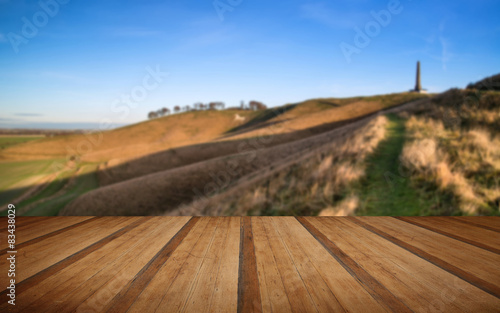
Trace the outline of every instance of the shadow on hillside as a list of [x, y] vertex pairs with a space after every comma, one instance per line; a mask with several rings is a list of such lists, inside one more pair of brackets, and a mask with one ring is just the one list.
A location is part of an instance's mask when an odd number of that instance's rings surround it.
[[283, 120], [271, 122], [264, 122], [260, 123], [232, 132], [226, 132], [226, 135], [219, 137], [219, 139], [223, 139], [233, 137], [256, 130], [272, 126], [276, 126], [290, 120], [291, 119], [283, 119]]
[[[101, 187], [150, 174], [209, 160], [215, 158], [249, 151], [248, 148], [254, 149], [256, 141], [259, 145], [258, 149], [263, 149], [299, 140], [331, 130], [359, 120], [374, 114], [374, 113], [351, 119], [329, 123], [289, 133], [264, 136], [262, 141], [255, 137], [228, 141], [204, 143], [166, 150], [145, 156], [102, 170], [75, 176], [75, 182], [85, 181], [92, 175], [97, 175]], [[77, 190], [78, 186], [69, 186], [66, 190], [61, 191], [69, 182], [69, 178], [44, 184], [33, 185], [26, 187], [7, 190], [0, 193], [0, 199], [5, 200], [9, 198], [9, 194], [22, 194], [31, 190], [38, 190], [30, 196], [19, 202], [8, 201], [1, 205], [0, 217], [7, 215], [6, 207], [8, 203], [13, 203], [16, 207], [17, 216], [30, 215], [38, 216], [57, 215], [62, 208], [78, 197], [91, 190]], [[188, 194], [178, 194], [177, 199], [171, 199], [179, 205], [195, 198], [195, 193]], [[207, 182], [200, 182], [201, 187]], [[247, 149], [242, 150], [243, 144]]]
[[16, 216], [56, 216], [62, 208], [81, 195], [98, 187], [97, 182], [97, 171], [76, 175], [68, 178], [56, 179], [47, 183], [35, 184], [26, 187], [10, 189], [0, 192], [0, 216], [7, 216], [7, 204], [14, 204], [16, 209]]
[[[23, 212], [23, 207], [31, 203], [14, 203], [22, 215], [57, 215], [62, 208], [78, 197], [96, 188], [78, 189], [79, 181], [86, 181], [91, 174], [97, 176], [100, 187], [147, 175], [175, 168], [179, 168], [196, 163], [234, 154], [268, 148], [314, 136], [378, 114], [387, 110], [403, 105], [401, 104], [385, 109], [369, 113], [350, 119], [327, 123], [306, 129], [280, 134], [226, 141], [205, 143], [170, 149], [151, 154], [102, 170], [76, 176], [75, 189], [70, 188], [58, 194], [59, 190], [50, 184], [45, 188], [41, 185], [33, 185], [28, 188], [40, 187], [40, 191], [29, 198], [31, 201], [46, 198], [35, 207]], [[208, 183], [202, 180], [194, 180], [189, 190], [179, 190], [170, 200], [172, 206], [179, 205], [194, 200], [196, 196], [192, 189], [201, 188]], [[20, 190], [13, 189], [4, 192], [15, 192]], [[6, 215], [6, 211], [1, 211], [0, 215]], [[61, 184], [66, 185], [67, 181], [62, 180]], [[244, 144], [248, 149], [240, 149]], [[0, 206], [3, 210], [6, 205]]]
[[384, 110], [370, 113], [349, 119], [327, 123], [306, 129], [272, 135], [259, 136], [233, 140], [209, 142], [165, 150], [151, 154], [110, 167], [99, 172], [99, 180], [103, 186], [158, 172], [180, 167], [220, 157], [267, 148], [303, 139], [323, 133], [346, 125], [374, 115], [384, 111]]
[[333, 101], [322, 100], [321, 99], [317, 100], [318, 104], [321, 105], [322, 105], [334, 107], [339, 107], [343, 106], [342, 104], [331, 102]]

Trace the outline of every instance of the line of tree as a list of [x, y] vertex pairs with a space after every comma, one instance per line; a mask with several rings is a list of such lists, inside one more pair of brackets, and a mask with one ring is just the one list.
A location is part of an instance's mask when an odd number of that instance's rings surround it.
[[252, 100], [252, 101], [249, 102], [249, 109], [252, 110], [256, 111], [257, 110], [263, 110], [267, 109], [267, 106], [261, 102]]
[[[193, 111], [214, 110], [225, 110], [225, 102], [211, 102], [206, 104], [199, 102], [193, 104], [193, 106], [185, 105], [187, 106], [174, 106], [173, 112], [169, 109], [164, 107], [156, 111], [152, 111], [148, 113], [148, 118], [151, 119], [169, 115], [172, 113], [176, 113]], [[242, 100], [241, 102], [240, 109], [245, 110], [263, 110], [268, 108], [261, 102], [252, 100], [246, 105]]]
[[[173, 113], [187, 112], [191, 111], [214, 110], [224, 110], [225, 106], [225, 102], [212, 102], [205, 104], [200, 102], [196, 102], [192, 107], [188, 105], [184, 106], [174, 106]], [[156, 111], [152, 111], [148, 113], [148, 118], [151, 119], [169, 115], [172, 113], [170, 109], [164, 107]]]

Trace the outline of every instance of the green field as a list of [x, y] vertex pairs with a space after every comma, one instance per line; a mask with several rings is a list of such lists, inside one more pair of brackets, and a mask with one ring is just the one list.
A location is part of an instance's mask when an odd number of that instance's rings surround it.
[[[47, 181], [45, 186], [27, 198], [18, 203], [14, 203], [18, 209], [19, 215], [57, 215], [60, 209], [78, 196], [90, 190], [97, 188], [98, 184], [95, 172], [97, 168], [97, 164], [80, 164], [78, 168], [68, 169], [56, 173], [52, 164], [59, 161], [63, 162], [65, 160], [37, 160], [33, 161], [0, 162], [0, 171], [2, 174], [0, 184], [0, 205], [4, 205], [12, 202], [38, 184], [42, 183], [46, 179], [48, 175], [57, 174], [51, 181]], [[5, 216], [5, 211], [0, 213]]]
[[0, 136], [0, 150], [8, 147], [27, 142], [31, 141], [38, 140], [45, 138], [44, 136]]
[[30, 161], [18, 161], [0, 162], [0, 205], [8, 203], [21, 195], [29, 189], [39, 183], [45, 176], [50, 174], [54, 171], [51, 165], [55, 160], [32, 160]]
[[[67, 171], [63, 173], [39, 194], [20, 203], [19, 206], [22, 211], [22, 215], [29, 216], [46, 216], [57, 215], [62, 208], [77, 197], [85, 193], [98, 187], [98, 182], [95, 173], [97, 165], [93, 164], [87, 164], [82, 166], [77, 176], [73, 178], [74, 180], [70, 182], [70, 176], [76, 172], [73, 170]], [[29, 207], [27, 211], [23, 210], [23, 207]]]

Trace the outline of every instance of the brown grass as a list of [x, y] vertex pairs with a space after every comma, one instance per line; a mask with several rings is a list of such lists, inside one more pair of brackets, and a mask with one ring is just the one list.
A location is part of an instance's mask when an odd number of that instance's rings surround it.
[[[331, 211], [334, 207], [338, 209], [335, 214], [350, 214], [354, 209], [352, 199], [340, 204], [336, 200], [346, 186], [360, 179], [364, 174], [364, 159], [378, 144], [384, 137], [387, 120], [384, 115], [373, 119], [366, 125], [345, 137], [326, 144], [292, 162], [280, 166], [272, 170], [265, 170], [252, 179], [241, 183], [221, 194], [209, 199], [200, 199], [168, 213], [170, 215], [188, 215], [192, 214], [213, 215], [244, 215], [248, 214], [259, 215], [288, 215], [292, 213], [299, 215], [316, 215], [326, 207]], [[352, 160], [352, 162], [338, 162], [345, 159]]]
[[473, 102], [463, 93], [456, 89], [442, 95], [439, 99], [425, 111], [409, 117], [406, 123], [408, 138], [401, 155], [401, 161], [406, 167], [414, 171], [414, 177], [435, 183], [440, 190], [451, 192], [456, 198], [463, 213], [468, 214], [487, 214], [486, 208], [499, 199], [500, 191], [498, 183], [498, 175], [500, 171], [500, 140], [497, 135], [492, 134], [494, 119], [500, 112], [500, 98], [496, 99], [497, 107], [492, 107], [491, 101], [496, 95], [487, 94], [488, 99], [480, 99], [476, 101], [474, 110], [472, 110]]
[[359, 198], [355, 195], [350, 195], [343, 200], [338, 203], [335, 207], [328, 207], [324, 209], [319, 212], [318, 216], [347, 216], [354, 215], [355, 210], [358, 208], [359, 204]]

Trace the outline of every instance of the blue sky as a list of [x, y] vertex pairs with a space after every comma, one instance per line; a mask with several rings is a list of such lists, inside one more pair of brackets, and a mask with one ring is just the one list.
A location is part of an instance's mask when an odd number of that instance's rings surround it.
[[[500, 72], [500, 24], [497, 17], [500, 10], [500, 2], [493, 0], [461, 1], [420, 1], [416, 0], [366, 1], [362, 0], [310, 1], [291, 0], [287, 1], [239, 0], [94, 1], [58, 0], [24, 1], [0, 0], [0, 127], [92, 125], [105, 119], [114, 124], [134, 123], [145, 119], [148, 112], [165, 106], [190, 105], [195, 102], [224, 101], [227, 106], [236, 106], [242, 101], [259, 100], [272, 107], [318, 97], [342, 97], [406, 91], [414, 86], [415, 65], [417, 60], [422, 61], [422, 86], [434, 93], [454, 87], [464, 87], [468, 83]], [[351, 46], [356, 52], [351, 54], [349, 63], [341, 46]], [[356, 46], [355, 36], [359, 30], [368, 36]], [[380, 21], [370, 13], [387, 12]], [[155, 71], [162, 73], [156, 81], [150, 73]], [[132, 95], [133, 99], [127, 103], [123, 99]]]

